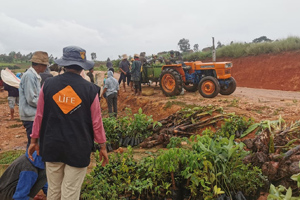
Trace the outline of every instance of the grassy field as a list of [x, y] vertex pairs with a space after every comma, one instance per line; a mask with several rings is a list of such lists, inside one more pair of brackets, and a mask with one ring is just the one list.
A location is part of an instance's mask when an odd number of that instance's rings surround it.
[[0, 61], [0, 69], [4, 69], [8, 67], [11, 70], [15, 73], [22, 72], [24, 72], [31, 64], [30, 62], [26, 63], [1, 63]]

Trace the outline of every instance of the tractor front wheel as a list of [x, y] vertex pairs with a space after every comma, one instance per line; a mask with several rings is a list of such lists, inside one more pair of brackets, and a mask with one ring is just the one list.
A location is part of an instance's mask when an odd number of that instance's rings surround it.
[[236, 82], [234, 78], [232, 77], [231, 77], [225, 81], [228, 81], [229, 82], [228, 85], [229, 86], [221, 87], [220, 92], [220, 94], [225, 95], [229, 95], [233, 93], [236, 89]]
[[169, 69], [165, 69], [161, 72], [160, 79], [160, 86], [165, 96], [174, 96], [179, 95], [182, 91], [182, 80], [181, 76], [176, 70], [168, 68]]
[[213, 98], [218, 95], [218, 94], [220, 91], [220, 86], [217, 79], [211, 76], [207, 76], [207, 77], [202, 78], [200, 82], [199, 83], [198, 89], [200, 94], [204, 97], [207, 98]]

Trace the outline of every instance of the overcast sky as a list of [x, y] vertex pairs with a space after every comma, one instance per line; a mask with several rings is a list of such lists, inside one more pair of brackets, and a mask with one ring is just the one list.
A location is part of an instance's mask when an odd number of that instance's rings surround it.
[[199, 44], [199, 49], [212, 45], [212, 37], [224, 44], [228, 44], [232, 41], [237, 42], [251, 42], [255, 37], [266, 36], [271, 39], [281, 39], [291, 36], [300, 36], [300, 0], [104, 0], [5, 0], [1, 0], [0, 13], [0, 54], [16, 51], [25, 54], [39, 50], [46, 51], [56, 57], [61, 57], [63, 46], [75, 45], [86, 49], [88, 57], [91, 60], [90, 53], [95, 52], [98, 60], [114, 59], [125, 53], [131, 55], [145, 51], [148, 56], [161, 51], [180, 50], [177, 44], [182, 37], [189, 39], [191, 47], [195, 44]]

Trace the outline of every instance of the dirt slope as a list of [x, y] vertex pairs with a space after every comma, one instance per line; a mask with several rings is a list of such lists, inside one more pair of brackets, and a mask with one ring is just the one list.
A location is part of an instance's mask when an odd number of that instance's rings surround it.
[[277, 54], [265, 54], [256, 56], [252, 56], [241, 58], [232, 59], [226, 58], [220, 58], [216, 61], [232, 61], [233, 65], [232, 76], [236, 79], [238, 87], [245, 87], [258, 88], [279, 90], [294, 91], [300, 91], [300, 51], [293, 51]]

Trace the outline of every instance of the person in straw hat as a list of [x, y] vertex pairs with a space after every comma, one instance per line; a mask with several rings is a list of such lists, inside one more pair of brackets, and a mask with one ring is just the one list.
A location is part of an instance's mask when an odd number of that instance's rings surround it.
[[131, 74], [131, 79], [134, 83], [135, 93], [136, 96], [139, 96], [141, 93], [141, 64], [142, 66], [140, 59], [139, 61], [139, 56], [138, 54], [134, 54], [134, 60], [132, 64]]
[[28, 140], [27, 145], [28, 149], [30, 142], [30, 135], [32, 131], [33, 122], [35, 117], [38, 99], [41, 86], [41, 77], [39, 74], [45, 71], [49, 63], [48, 53], [41, 51], [35, 51], [31, 59], [32, 65], [23, 75], [20, 82], [19, 91], [19, 114], [22, 121], [23, 125], [26, 129], [27, 137]]
[[130, 66], [130, 62], [128, 60], [127, 54], [123, 54], [122, 56], [122, 60], [119, 65], [119, 70], [120, 68], [121, 73], [119, 81], [119, 85], [123, 80], [123, 84], [124, 92], [126, 92], [126, 88], [125, 86], [126, 78], [127, 80], [127, 84], [129, 87], [130, 79], [131, 77], [129, 68]]
[[88, 70], [94, 66], [94, 62], [86, 60], [86, 51], [80, 47], [74, 46], [63, 47], [63, 57], [53, 61], [66, 69], [66, 73], [46, 80], [41, 91], [37, 107], [37, 114], [35, 119], [31, 136], [31, 143], [28, 150], [29, 159], [33, 160], [32, 155], [35, 150], [42, 156], [43, 160], [46, 164], [46, 171], [48, 183], [48, 190], [47, 199], [61, 199], [65, 200], [74, 199], [79, 199], [81, 186], [83, 182], [90, 160], [90, 155], [94, 145], [94, 141], [100, 144], [100, 160], [103, 166], [108, 163], [108, 157], [105, 144], [106, 138], [101, 116], [101, 112], [98, 94], [100, 90], [98, 86], [84, 79], [80, 75], [83, 69]]

